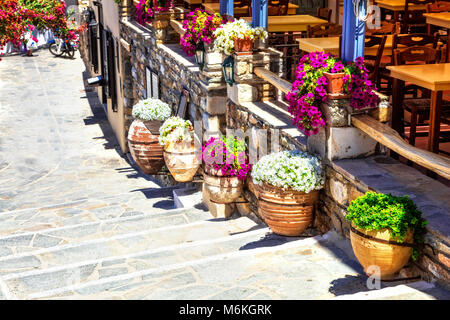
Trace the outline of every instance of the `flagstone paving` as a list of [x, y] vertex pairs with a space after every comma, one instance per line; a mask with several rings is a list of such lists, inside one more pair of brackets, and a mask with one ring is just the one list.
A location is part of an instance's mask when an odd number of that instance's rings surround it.
[[381, 290], [369, 290], [363, 271], [353, 254], [349, 242], [333, 232], [322, 235], [312, 228], [304, 237], [285, 237], [274, 235], [267, 226], [244, 217], [234, 216], [230, 219], [214, 219], [202, 204], [179, 209], [174, 208], [173, 188], [161, 188], [155, 181], [136, 170], [121, 152], [101, 106], [94, 92], [84, 92], [83, 80], [85, 68], [78, 54], [74, 60], [53, 57], [45, 50], [40, 50], [31, 58], [16, 56], [3, 58], [0, 67], [0, 299], [330, 299], [334, 298], [413, 299], [449, 299], [449, 292], [434, 284], [400, 281], [381, 284]]

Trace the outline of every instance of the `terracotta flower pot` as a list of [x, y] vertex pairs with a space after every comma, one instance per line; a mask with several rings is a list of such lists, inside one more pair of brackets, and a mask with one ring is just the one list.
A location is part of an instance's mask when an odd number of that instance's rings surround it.
[[136, 163], [145, 174], [155, 174], [159, 172], [164, 164], [163, 151], [163, 147], [160, 145], [158, 140], [159, 136], [159, 128], [162, 124], [162, 121], [143, 121], [139, 119], [135, 119], [130, 126], [128, 136], [128, 143], [131, 154]]
[[345, 75], [345, 73], [331, 73], [325, 72], [322, 74], [326, 77], [327, 81], [327, 88], [326, 88], [328, 95], [335, 99], [338, 98], [346, 98], [350, 97], [350, 95], [345, 93], [344, 90], [344, 85], [343, 78]]
[[205, 191], [208, 195], [210, 200], [217, 203], [226, 204], [232, 203], [237, 200], [242, 193], [243, 189], [243, 181], [238, 179], [237, 177], [226, 177], [209, 175], [206, 171], [204, 174], [204, 183]]
[[315, 205], [318, 199], [319, 191], [315, 190], [307, 193], [291, 190], [286, 190], [267, 184], [258, 185], [254, 184], [255, 191], [257, 191], [258, 199], [258, 213], [264, 220], [274, 233], [286, 236], [300, 236], [313, 221]]
[[[402, 243], [394, 244], [397, 242], [390, 235], [389, 229], [373, 230], [371, 231], [358, 228], [353, 225], [350, 234], [350, 238], [354, 253], [367, 275], [369, 276], [374, 273], [376, 269], [371, 266], [379, 266], [380, 274], [381, 279], [392, 279], [407, 263], [411, 255], [411, 247], [400, 244]], [[404, 243], [411, 245], [413, 242], [413, 231], [409, 230], [406, 235]]]
[[251, 55], [253, 52], [253, 43], [254, 43], [252, 39], [234, 39], [234, 48], [236, 55]]
[[195, 152], [194, 144], [189, 142], [190, 143], [177, 143], [170, 146], [164, 149], [164, 159], [166, 165], [173, 177], [177, 182], [187, 182], [192, 180], [198, 169], [201, 163], [198, 153]]

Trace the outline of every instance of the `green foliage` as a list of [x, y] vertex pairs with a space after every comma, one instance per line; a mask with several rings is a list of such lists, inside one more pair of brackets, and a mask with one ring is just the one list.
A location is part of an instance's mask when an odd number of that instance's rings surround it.
[[[346, 216], [347, 220], [354, 223], [359, 228], [369, 230], [380, 230], [385, 228], [389, 229], [392, 237], [399, 242], [404, 242], [407, 231], [410, 229], [414, 231], [414, 240], [417, 245], [423, 243], [423, 235], [425, 231], [426, 220], [421, 217], [421, 212], [414, 203], [408, 196], [399, 197], [388, 194], [381, 194], [373, 192], [369, 192], [352, 201], [350, 205], [347, 209], [348, 214]], [[413, 250], [413, 259], [416, 260], [418, 256], [418, 252]]]

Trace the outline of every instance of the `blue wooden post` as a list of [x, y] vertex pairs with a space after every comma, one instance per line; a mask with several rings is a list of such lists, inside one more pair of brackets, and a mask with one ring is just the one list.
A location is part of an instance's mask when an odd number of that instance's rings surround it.
[[266, 29], [267, 29], [268, 23], [268, 1], [266, 0], [253, 0], [252, 11], [252, 27], [262, 27]]
[[233, 16], [234, 14], [234, 0], [220, 0], [220, 14], [223, 15]]
[[[358, 19], [355, 14], [354, 9], [353, 0], [344, 0], [342, 41], [341, 46], [341, 50], [340, 54], [342, 59], [347, 62], [354, 61], [357, 57], [364, 56], [365, 30], [365, 22]], [[366, 14], [366, 0], [360, 0], [359, 5], [359, 16], [363, 18]]]

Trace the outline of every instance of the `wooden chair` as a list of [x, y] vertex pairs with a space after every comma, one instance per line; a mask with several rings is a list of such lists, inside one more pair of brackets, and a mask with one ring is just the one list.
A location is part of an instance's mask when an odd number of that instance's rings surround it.
[[400, 22], [396, 22], [396, 23], [386, 21], [382, 21], [381, 24], [380, 28], [370, 29], [366, 27], [366, 35], [384, 35], [400, 33], [400, 29], [401, 27]]
[[330, 8], [317, 8], [316, 16], [319, 18], [326, 20], [329, 22], [331, 21], [332, 9]]
[[[440, 49], [436, 49], [429, 46], [414, 46], [403, 49], [394, 49], [394, 65], [417, 64], [430, 64], [439, 62], [441, 53]], [[422, 97], [420, 98], [407, 98], [403, 100], [402, 108], [410, 113], [410, 119], [409, 123], [405, 119], [404, 123], [410, 126], [410, 133], [408, 139], [410, 144], [414, 146], [417, 133], [417, 125], [421, 123], [423, 124], [425, 119], [429, 119], [430, 103], [430, 99], [427, 97]], [[447, 110], [450, 106], [450, 103], [443, 100], [442, 108]]]
[[251, 9], [252, 4], [252, 0], [237, 0], [239, 1], [234, 1], [234, 8], [241, 8], [246, 7], [246, 13], [238, 14], [234, 14], [234, 17], [238, 18], [245, 17], [251, 17], [252, 15], [252, 7]]
[[[446, 50], [448, 47], [448, 29], [428, 24], [427, 28], [427, 32], [429, 35], [436, 34], [439, 41], [446, 44]], [[450, 2], [442, 1], [435, 1], [437, 2], [427, 4], [426, 11], [428, 13], [450, 12]], [[443, 52], [442, 57], [443, 57], [442, 62], [448, 62], [447, 56], [446, 52]]]
[[268, 15], [270, 16], [274, 16], [287, 15], [288, 13], [289, 0], [268, 0]]
[[420, 32], [426, 32], [427, 26], [426, 19], [423, 15], [425, 12], [425, 10], [409, 10], [410, 5], [426, 5], [433, 2], [433, 0], [405, 0], [405, 8], [403, 13], [402, 22], [401, 32], [406, 34], [413, 32], [417, 33]]
[[341, 36], [342, 34], [342, 26], [334, 23], [327, 23], [327, 24], [311, 26], [309, 24], [307, 27], [307, 37], [309, 38], [326, 37], [330, 37]]
[[374, 83], [378, 83], [378, 73], [387, 37], [386, 35], [379, 36], [373, 35], [366, 35], [365, 40], [365, 48], [370, 48], [376, 46], [378, 46], [377, 50], [375, 55], [371, 55], [365, 54], [364, 59], [366, 67], [369, 71], [369, 79]]

